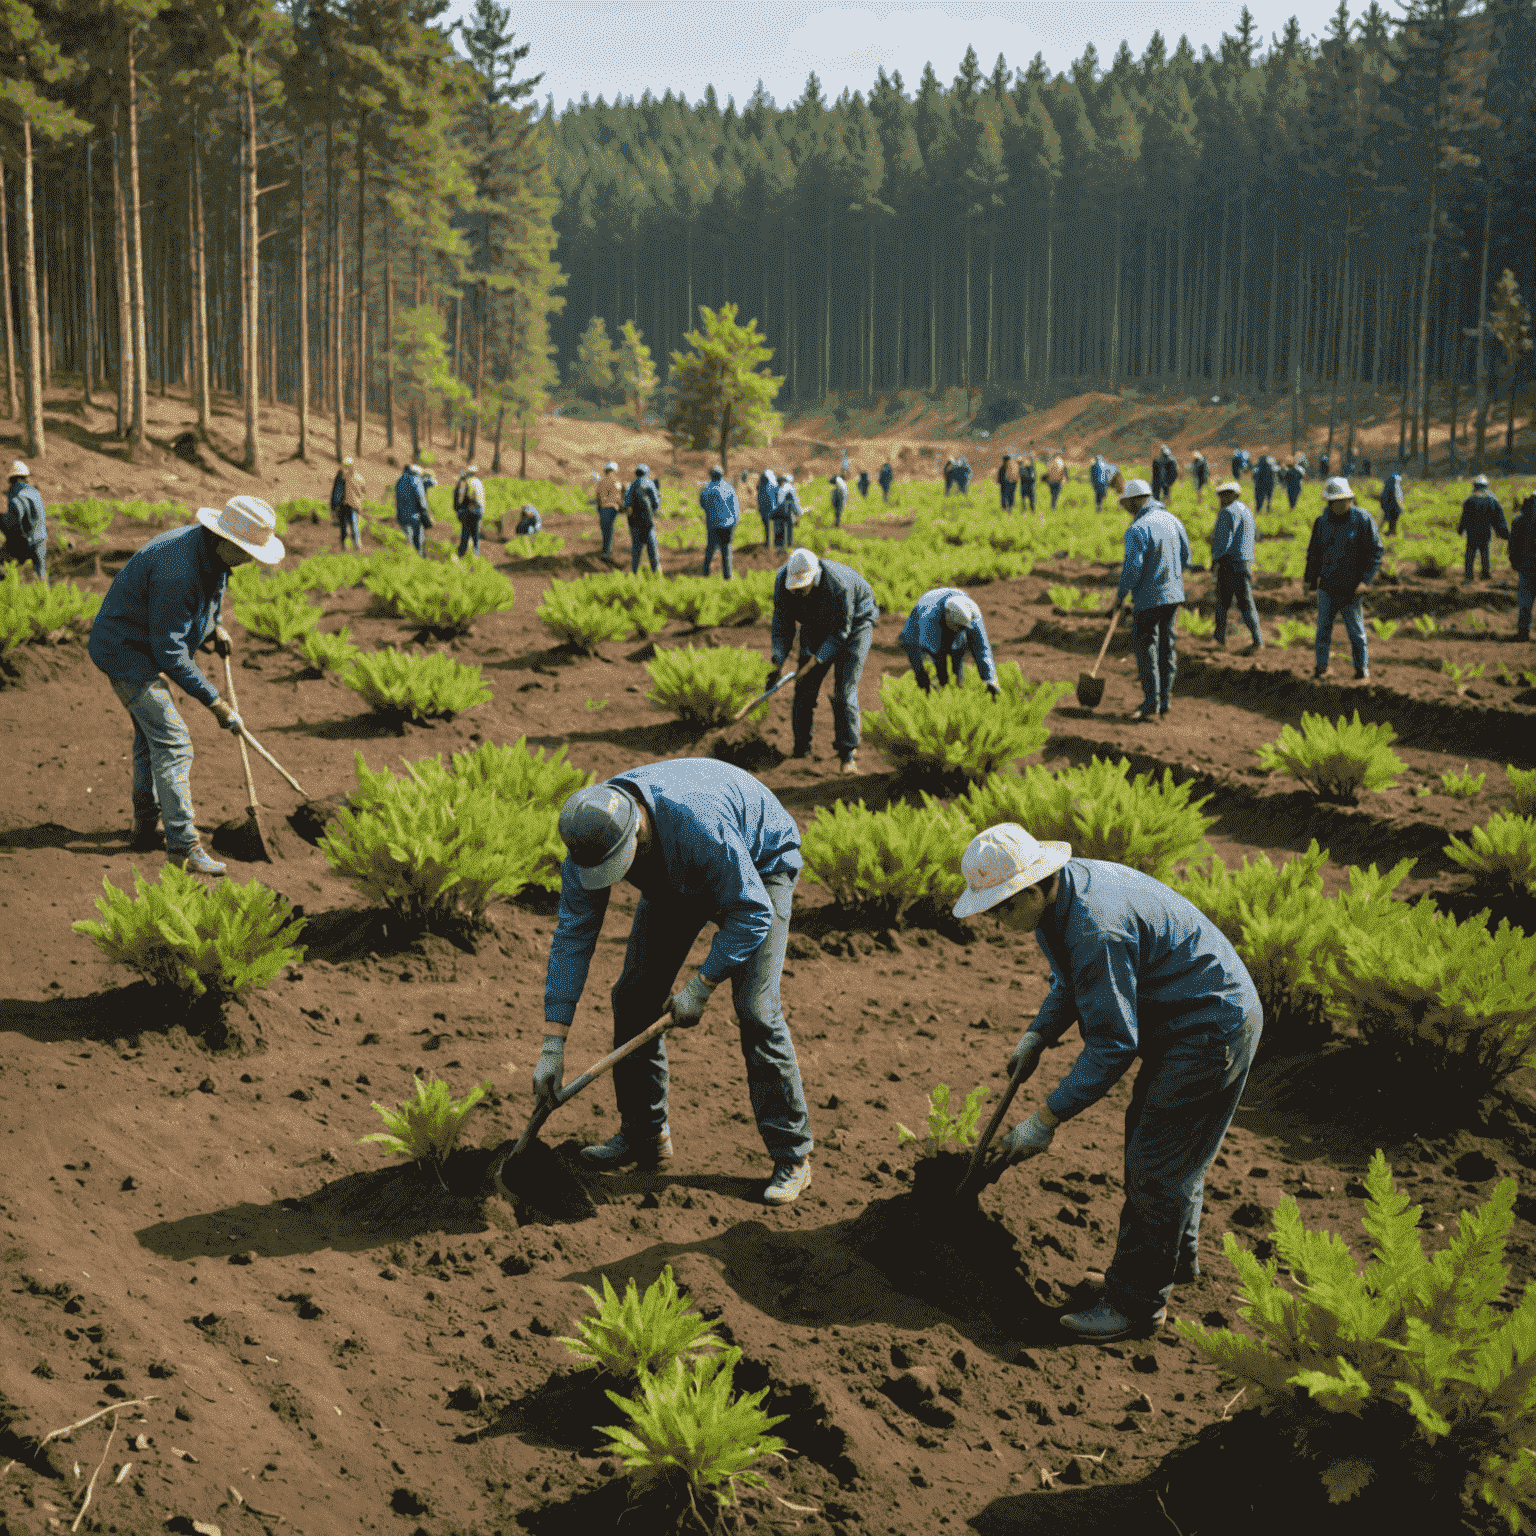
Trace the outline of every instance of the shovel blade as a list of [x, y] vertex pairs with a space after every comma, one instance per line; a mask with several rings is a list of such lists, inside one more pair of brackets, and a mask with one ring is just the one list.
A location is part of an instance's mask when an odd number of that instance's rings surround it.
[[1097, 706], [1102, 700], [1105, 687], [1104, 680], [1087, 673], [1080, 673], [1076, 689], [1076, 697], [1080, 706], [1091, 709]]

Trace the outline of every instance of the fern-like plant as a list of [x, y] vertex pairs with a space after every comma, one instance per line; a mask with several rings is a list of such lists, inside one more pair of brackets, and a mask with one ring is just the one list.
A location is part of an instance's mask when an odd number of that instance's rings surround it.
[[312, 630], [304, 635], [300, 648], [300, 653], [307, 665], [316, 672], [338, 671], [363, 653], [352, 640], [348, 627], [333, 633], [328, 633]]
[[922, 690], [911, 673], [886, 674], [880, 685], [881, 711], [864, 715], [865, 736], [887, 758], [901, 779], [938, 788], [978, 782], [1042, 747], [1050, 734], [1044, 718], [1071, 686], [1065, 682], [1027, 686], [1017, 663], [1008, 661], [997, 668], [1001, 694], [994, 702], [974, 670], [968, 671], [962, 683]]
[[94, 545], [102, 539], [113, 521], [117, 508], [115, 503], [103, 501], [93, 496], [74, 500], [52, 510], [52, 515], [88, 545]]
[[1464, 695], [1471, 683], [1480, 679], [1485, 671], [1485, 663], [1470, 664], [1464, 667], [1448, 660], [1442, 660], [1441, 672], [1450, 680], [1457, 695]]
[[1190, 608], [1181, 607], [1177, 612], [1177, 623], [1180, 630], [1194, 637], [1204, 637], [1214, 634], [1215, 620], [1213, 615], [1204, 615]]
[[510, 580], [483, 557], [467, 557], [461, 560], [393, 564], [389, 570], [393, 585], [390, 599], [399, 616], [441, 640], [467, 634], [476, 621], [493, 613], [507, 611], [515, 605], [515, 590]]
[[1394, 637], [1401, 627], [1400, 621], [1372, 617], [1369, 622], [1378, 640], [1384, 642], [1389, 641]]
[[1391, 749], [1397, 734], [1389, 724], [1362, 725], [1357, 709], [1349, 722], [1342, 717], [1331, 723], [1325, 717], [1303, 712], [1301, 732], [1286, 723], [1277, 741], [1257, 748], [1261, 767], [1269, 771], [1283, 770], [1309, 788], [1319, 799], [1342, 804], [1357, 804], [1361, 789], [1382, 792], [1396, 784], [1405, 766]]
[[1445, 850], [1448, 857], [1469, 871], [1477, 883], [1497, 888], [1522, 890], [1536, 896], [1536, 815], [1521, 816], [1507, 813], [1493, 815], [1486, 824], [1472, 828], [1470, 845], [1452, 836]]
[[595, 654], [600, 643], [630, 636], [632, 629], [628, 617], [580, 588], [580, 584], [557, 580], [544, 592], [542, 604], [535, 612], [539, 620], [556, 639], [588, 655]]
[[[646, 666], [653, 685], [646, 698], [673, 713], [685, 722], [704, 727], [725, 724], [733, 718], [737, 710], [762, 691], [765, 667], [762, 651], [747, 647], [692, 647], [660, 649]], [[753, 714], [756, 719], [766, 714], [768, 706], [766, 702]]]
[[[742, 1353], [734, 1348], [715, 1355], [676, 1360], [662, 1375], [644, 1377], [639, 1399], [632, 1401], [610, 1391], [607, 1396], [626, 1415], [628, 1425], [603, 1427], [610, 1438], [604, 1450], [620, 1459], [639, 1492], [684, 1497], [701, 1523], [713, 1527], [718, 1509], [736, 1507], [742, 1487], [762, 1486], [766, 1480], [753, 1468], [764, 1456], [780, 1454], [786, 1442], [767, 1433], [784, 1419], [768, 1415], [761, 1406], [769, 1388], [735, 1397], [732, 1375]], [[701, 1498], [717, 1509], [699, 1509]]]
[[441, 1166], [453, 1151], [469, 1114], [491, 1088], [489, 1080], [476, 1085], [462, 1099], [454, 1100], [446, 1082], [436, 1078], [424, 1079], [418, 1076], [415, 1080], [413, 1097], [404, 1100], [398, 1110], [391, 1110], [376, 1102], [372, 1106], [384, 1122], [386, 1130], [358, 1138], [361, 1144], [378, 1143], [393, 1155]]
[[1536, 816], [1536, 769], [1520, 770], [1511, 765], [1506, 765], [1506, 776], [1510, 787], [1512, 807], [1516, 815], [1523, 816]]
[[1486, 773], [1472, 774], [1466, 764], [1461, 774], [1450, 771], [1444, 772], [1439, 776], [1443, 792], [1455, 799], [1471, 800], [1481, 793], [1486, 779]]
[[49, 588], [38, 582], [22, 583], [19, 563], [10, 563], [0, 579], [0, 655], [29, 640], [42, 640], [62, 629], [73, 627], [85, 628], [99, 608], [102, 600], [100, 594], [84, 591], [71, 582], [57, 582]]
[[301, 562], [291, 573], [299, 591], [321, 591], [333, 595], [339, 591], [361, 585], [369, 569], [369, 557], [353, 552], [331, 550], [310, 556]]
[[1178, 1330], [1226, 1374], [1244, 1383], [1277, 1426], [1276, 1455], [1298, 1450], [1314, 1464], [1332, 1502], [1346, 1502], [1369, 1489], [1412, 1490], [1421, 1530], [1459, 1527], [1458, 1503], [1464, 1495], [1492, 1506], [1514, 1532], [1525, 1528], [1536, 1493], [1536, 1466], [1530, 1448], [1536, 1424], [1536, 1288], [1528, 1288], [1513, 1312], [1495, 1305], [1509, 1282], [1503, 1258], [1518, 1186], [1506, 1178], [1476, 1211], [1462, 1214], [1455, 1237], [1433, 1259], [1424, 1255], [1417, 1225], [1421, 1214], [1395, 1186], [1386, 1158], [1378, 1149], [1367, 1170], [1363, 1225], [1374, 1247], [1363, 1273], [1337, 1233], [1306, 1230], [1295, 1200], [1287, 1195], [1275, 1215], [1274, 1257], [1262, 1263], [1227, 1233], [1224, 1247], [1239, 1276], [1246, 1304], [1239, 1312], [1249, 1334], [1179, 1321]]
[[621, 1297], [605, 1273], [602, 1277], [602, 1294], [588, 1286], [582, 1287], [595, 1309], [578, 1320], [576, 1336], [559, 1339], [579, 1359], [578, 1370], [602, 1370], [619, 1379], [634, 1380], [665, 1373], [674, 1363], [705, 1351], [724, 1349], [724, 1341], [711, 1331], [710, 1326], [679, 1294], [670, 1264], [642, 1294], [631, 1276]]
[[324, 609], [296, 594], [283, 594], [266, 601], [235, 602], [235, 618], [249, 633], [280, 647], [287, 647], [313, 630], [324, 615]]
[[483, 680], [479, 666], [460, 663], [440, 652], [421, 655], [387, 646], [375, 652], [353, 658], [342, 672], [342, 681], [361, 695], [375, 712], [412, 719], [451, 718], [490, 700], [493, 691]]
[[[1439, 626], [1433, 615], [1425, 613], [1413, 617], [1410, 621], [1412, 627], [1421, 638], [1427, 638], [1438, 631]], [[1424, 561], [1420, 565], [1421, 574], [1439, 574], [1438, 572], [1432, 573], [1423, 572]]]
[[928, 1095], [927, 1134], [921, 1138], [898, 1121], [897, 1127], [898, 1145], [919, 1142], [922, 1156], [933, 1156], [952, 1144], [958, 1147], [974, 1146], [977, 1139], [977, 1127], [983, 1102], [989, 1091], [986, 1085], [979, 1085], [966, 1096], [959, 1116], [949, 1114], [950, 1086], [940, 1081]]
[[566, 543], [564, 536], [545, 530], [536, 533], [506, 538], [506, 551], [512, 558], [520, 560], [555, 557], [563, 553]]
[[1306, 620], [1284, 619], [1279, 622], [1276, 631], [1276, 643], [1283, 649], [1295, 644], [1303, 644], [1311, 642], [1315, 637], [1315, 624]]
[[1103, 594], [1097, 590], [1085, 591], [1073, 585], [1053, 585], [1047, 589], [1047, 594], [1053, 606], [1061, 613], [1071, 613], [1081, 611], [1097, 611]]

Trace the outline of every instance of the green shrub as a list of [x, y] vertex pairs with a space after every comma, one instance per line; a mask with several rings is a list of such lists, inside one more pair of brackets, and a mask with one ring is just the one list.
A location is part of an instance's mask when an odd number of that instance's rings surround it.
[[322, 591], [332, 595], [339, 591], [361, 585], [370, 569], [370, 558], [354, 552], [340, 551], [327, 551], [307, 558], [298, 564], [291, 573], [296, 589], [303, 591]]
[[1486, 662], [1464, 667], [1443, 659], [1441, 666], [1442, 673], [1451, 681], [1457, 696], [1465, 694], [1470, 683], [1479, 680], [1485, 671]]
[[295, 594], [285, 594], [268, 601], [254, 602], [235, 602], [235, 619], [251, 634], [280, 647], [286, 647], [311, 632], [324, 616], [324, 609]]
[[[1412, 627], [1420, 637], [1427, 638], [1437, 632], [1439, 627], [1433, 615], [1427, 613], [1414, 616], [1410, 621]], [[1424, 565], [1421, 561], [1421, 572]]]
[[546, 530], [542, 530], [537, 533], [506, 537], [506, 552], [514, 559], [525, 560], [542, 557], [555, 557], [563, 553], [567, 541], [562, 536]]
[[850, 913], [863, 913], [885, 924], [900, 927], [913, 909], [925, 904], [936, 913], [952, 905], [966, 885], [958, 867], [968, 831], [962, 819], [925, 795], [921, 807], [898, 801], [885, 810], [869, 811], [862, 799], [855, 804], [839, 800], [830, 807], [818, 807], [803, 836], [802, 851], [806, 879], [826, 886], [836, 903]]
[[[1299, 1451], [1317, 1466], [1332, 1503], [1346, 1502], [1368, 1485], [1421, 1490], [1427, 1528], [1451, 1528], [1429, 1514], [1436, 1500], [1465, 1493], [1491, 1505], [1517, 1532], [1536, 1498], [1536, 1466], [1529, 1451], [1536, 1404], [1536, 1287], [1512, 1311], [1498, 1302], [1510, 1279], [1502, 1259], [1518, 1188], [1505, 1178], [1476, 1212], [1462, 1214], [1455, 1238], [1431, 1259], [1424, 1255], [1418, 1225], [1422, 1210], [1397, 1191], [1386, 1159], [1378, 1149], [1365, 1176], [1367, 1199], [1362, 1224], [1374, 1244], [1363, 1273], [1337, 1233], [1306, 1230], [1293, 1197], [1281, 1201], [1272, 1235], [1275, 1257], [1262, 1263], [1227, 1233], [1224, 1243], [1248, 1304], [1238, 1312], [1251, 1334], [1179, 1321], [1178, 1330], [1227, 1375], [1244, 1383], [1277, 1423], [1277, 1456]], [[1280, 1283], [1281, 1265], [1291, 1273], [1290, 1286]]]
[[968, 670], [963, 682], [923, 691], [910, 673], [886, 674], [880, 685], [882, 711], [864, 715], [865, 734], [904, 780], [937, 784], [974, 783], [1041, 748], [1050, 734], [1044, 717], [1070, 688], [1070, 683], [1043, 683], [1028, 691], [1017, 662], [1004, 662], [997, 670], [1002, 693], [994, 702], [973, 668]]
[[95, 545], [103, 538], [114, 518], [117, 510], [116, 503], [101, 501], [93, 496], [74, 500], [52, 509], [52, 514], [61, 524], [80, 536], [85, 543]]
[[1059, 612], [1070, 613], [1079, 611], [1092, 612], [1099, 608], [1103, 593], [1097, 590], [1085, 592], [1075, 586], [1067, 585], [1053, 585], [1046, 590], [1052, 604]]
[[628, 1381], [662, 1374], [675, 1363], [705, 1351], [724, 1349], [724, 1342], [712, 1332], [708, 1324], [679, 1294], [670, 1264], [641, 1295], [633, 1277], [629, 1278], [622, 1298], [617, 1294], [606, 1274], [602, 1278], [602, 1294], [587, 1286], [582, 1287], [596, 1310], [577, 1321], [577, 1336], [559, 1339], [579, 1359], [578, 1370], [598, 1369]]
[[928, 1095], [927, 1135], [922, 1139], [898, 1122], [898, 1145], [920, 1142], [922, 1156], [932, 1156], [952, 1144], [961, 1147], [974, 1146], [977, 1140], [977, 1127], [982, 1103], [989, 1091], [985, 1084], [979, 1085], [967, 1095], [958, 1118], [949, 1114], [950, 1087], [940, 1081]]
[[[646, 667], [653, 684], [647, 699], [671, 711], [684, 721], [704, 727], [728, 723], [742, 706], [762, 691], [766, 670], [763, 653], [748, 647], [695, 648], [691, 646], [658, 651]], [[759, 718], [768, 711], [766, 701], [755, 713]]]
[[101, 921], [78, 921], [72, 929], [91, 938], [109, 960], [125, 965], [156, 986], [176, 994], [181, 1011], [190, 1012], [199, 1003], [218, 1010], [253, 989], [267, 986], [284, 967], [300, 963], [306, 951], [296, 941], [304, 925], [287, 899], [253, 879], [242, 886], [226, 877], [211, 886], [169, 863], [161, 869], [158, 882], [150, 882], [135, 868], [132, 898], [104, 879], [105, 896], [96, 899]]
[[1396, 784], [1405, 767], [1390, 746], [1398, 738], [1390, 724], [1362, 725], [1357, 709], [1351, 721], [1330, 722], [1322, 716], [1303, 712], [1301, 732], [1288, 724], [1283, 726], [1279, 739], [1257, 749], [1261, 767], [1269, 771], [1284, 770], [1324, 801], [1356, 805], [1361, 789], [1382, 792]]
[[1295, 644], [1311, 643], [1315, 638], [1316, 630], [1315, 623], [1306, 620], [1284, 619], [1279, 622], [1276, 632], [1276, 643], [1283, 649]]
[[0, 657], [16, 645], [31, 640], [43, 640], [61, 629], [85, 626], [95, 615], [102, 601], [100, 594], [84, 591], [71, 582], [56, 582], [49, 588], [36, 581], [22, 583], [20, 563], [10, 563], [0, 579]]
[[1166, 768], [1160, 781], [1148, 772], [1131, 777], [1127, 758], [1114, 763], [1094, 757], [1088, 766], [1051, 771], [1033, 765], [1021, 775], [998, 774], [970, 788], [953, 806], [977, 832], [1006, 821], [1024, 826], [1036, 839], [1070, 841], [1075, 856], [1112, 860], [1167, 880], [1176, 863], [1208, 852], [1204, 834], [1214, 819], [1200, 813], [1210, 795], [1191, 802], [1194, 780], [1178, 785]]
[[313, 629], [304, 635], [299, 651], [307, 665], [316, 672], [337, 671], [362, 654], [351, 638], [349, 629], [344, 627], [335, 633], [324, 633]]
[[1395, 1069], [1399, 1083], [1457, 1103], [1473, 1103], [1526, 1061], [1536, 1034], [1536, 944], [1506, 921], [1490, 933], [1487, 910], [1460, 923], [1437, 912], [1428, 898], [1411, 907], [1400, 904], [1393, 920], [1350, 928], [1336, 962], [1335, 992], [1352, 1013], [1360, 1033], [1387, 1068]]
[[446, 1083], [438, 1078], [425, 1079], [417, 1077], [414, 1083], [414, 1096], [404, 1101], [398, 1110], [389, 1110], [375, 1101], [372, 1106], [384, 1122], [386, 1130], [359, 1138], [360, 1143], [381, 1143], [389, 1153], [419, 1162], [426, 1161], [441, 1166], [453, 1152], [467, 1116], [491, 1088], [489, 1080], [478, 1084], [460, 1100], [453, 1100]]
[[421, 561], [388, 561], [375, 564], [365, 581], [375, 596], [388, 603], [400, 617], [441, 639], [467, 634], [477, 619], [513, 608], [516, 593], [509, 579], [482, 556], [436, 563]]
[[351, 659], [342, 674], [342, 682], [359, 693], [375, 712], [418, 720], [453, 717], [489, 700], [493, 692], [483, 680], [479, 666], [459, 663], [439, 652], [426, 655], [386, 647], [378, 651]]
[[1377, 618], [1372, 618], [1369, 622], [1378, 640], [1385, 642], [1390, 641], [1399, 630], [1401, 626], [1400, 621]]
[[1452, 836], [1445, 850], [1449, 857], [1471, 873], [1476, 883], [1520, 889], [1536, 896], [1536, 817], [1499, 813], [1490, 818], [1486, 825], [1472, 828], [1470, 845]]
[[1443, 791], [1451, 797], [1463, 800], [1473, 800], [1483, 789], [1487, 773], [1472, 774], [1464, 763], [1464, 770], [1460, 775], [1449, 771], [1441, 773], [1440, 778]]
[[1536, 769], [1520, 770], [1511, 765], [1506, 765], [1506, 775], [1510, 786], [1513, 809], [1518, 816], [1536, 816]]
[[610, 1391], [607, 1395], [628, 1418], [628, 1427], [608, 1426], [605, 1451], [621, 1460], [639, 1492], [663, 1492], [686, 1498], [702, 1523], [712, 1528], [718, 1523], [697, 1508], [700, 1497], [728, 1509], [739, 1504], [739, 1487], [764, 1486], [765, 1479], [751, 1468], [764, 1456], [780, 1454], [786, 1443], [766, 1432], [784, 1419], [770, 1416], [760, 1406], [769, 1389], [733, 1398], [733, 1372], [742, 1352], [734, 1348], [717, 1355], [675, 1361], [660, 1377], [643, 1377], [640, 1400], [633, 1402]]
[[557, 580], [543, 593], [543, 603], [535, 612], [547, 630], [561, 642], [591, 655], [602, 642], [628, 637], [632, 631], [628, 617], [588, 592], [579, 590], [581, 584]]

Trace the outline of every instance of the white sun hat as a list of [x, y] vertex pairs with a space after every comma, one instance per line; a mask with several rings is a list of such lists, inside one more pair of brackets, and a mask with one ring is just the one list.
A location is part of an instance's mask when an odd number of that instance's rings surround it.
[[1131, 479], [1126, 485], [1119, 498], [1122, 504], [1138, 496], [1151, 496], [1152, 492], [1149, 484], [1143, 479]]
[[798, 590], [810, 587], [815, 581], [820, 571], [820, 562], [818, 557], [812, 550], [797, 547], [791, 554], [785, 566], [786, 587], [792, 590]]
[[1230, 479], [1215, 487], [1217, 496], [1229, 492], [1240, 496], [1244, 489], [1238, 481]]
[[1333, 477], [1326, 481], [1323, 491], [1323, 496], [1326, 501], [1349, 500], [1353, 498], [1353, 492], [1347, 479], [1343, 477]]
[[19, 477], [26, 477], [30, 474], [27, 465], [20, 460], [13, 462], [10, 474], [12, 478]]
[[968, 595], [956, 594], [947, 599], [943, 606], [943, 613], [946, 624], [951, 628], [958, 630], [971, 628], [982, 616], [978, 605]]
[[276, 564], [284, 558], [285, 549], [275, 533], [276, 516], [271, 506], [255, 496], [240, 495], [233, 497], [221, 511], [202, 507], [196, 515], [199, 522], [220, 537], [231, 541], [265, 564]]
[[1040, 843], [1019, 824], [1005, 823], [986, 829], [970, 842], [962, 859], [962, 871], [968, 886], [953, 908], [954, 917], [966, 918], [997, 905], [1019, 891], [1042, 880], [1061, 869], [1071, 857], [1071, 844], [1055, 841]]

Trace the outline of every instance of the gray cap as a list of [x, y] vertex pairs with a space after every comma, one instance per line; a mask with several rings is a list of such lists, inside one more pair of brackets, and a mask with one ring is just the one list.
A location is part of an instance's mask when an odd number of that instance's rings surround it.
[[562, 805], [557, 828], [572, 860], [580, 867], [582, 887], [589, 890], [602, 889], [617, 883], [628, 871], [635, 857], [640, 820], [636, 801], [607, 782], [575, 791]]
[[1488, 477], [1484, 474], [1479, 474], [1472, 481], [1474, 489], [1486, 489], [1489, 484]]

